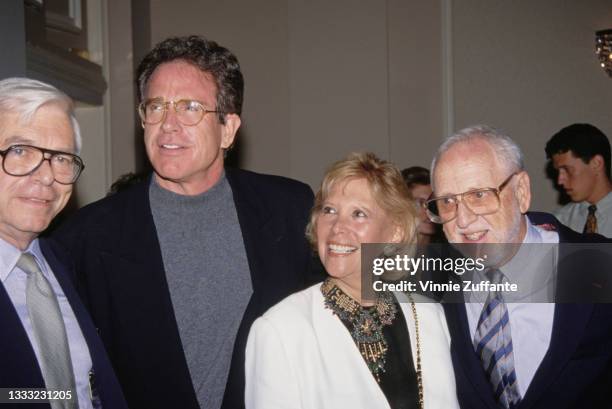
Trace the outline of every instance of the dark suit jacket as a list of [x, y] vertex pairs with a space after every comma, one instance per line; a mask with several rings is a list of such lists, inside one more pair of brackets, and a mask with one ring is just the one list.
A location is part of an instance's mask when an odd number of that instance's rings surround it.
[[[578, 304], [562, 303], [555, 305], [551, 342], [548, 350], [518, 408], [519, 409], [567, 409], [572, 408], [579, 409], [612, 408], [612, 400], [609, 395], [612, 384], [612, 304]], [[473, 347], [472, 340], [469, 330], [466, 310], [464, 304], [444, 304], [451, 340], [451, 352], [456, 379], [458, 396], [461, 407], [465, 409], [498, 409], [492, 393], [492, 389]], [[558, 232], [560, 241], [560, 260], [562, 257], [564, 243], [611, 242], [602, 236], [596, 235], [583, 235], [575, 232], [560, 223], [551, 215], [536, 212], [527, 214], [534, 225], [543, 225]], [[583, 260], [584, 270], [589, 268], [589, 260]], [[612, 266], [608, 267], [612, 273]]]
[[[161, 252], [150, 207], [147, 181], [83, 208], [53, 235], [70, 250], [75, 260], [81, 294], [85, 299], [106, 346], [131, 409], [199, 408], [183, 350], [166, 279]], [[304, 184], [281, 177], [260, 175], [251, 172], [227, 169], [226, 175], [232, 190], [252, 278], [253, 293], [238, 331], [222, 408], [244, 408], [244, 367], [246, 340], [252, 322], [270, 307], [288, 295], [322, 278], [316, 274], [311, 252], [303, 233], [313, 201], [312, 190]]]
[[[53, 271], [71, 306], [84, 336], [91, 356], [98, 392], [104, 408], [121, 409], [127, 408], [121, 389], [112, 368], [103, 345], [87, 312], [80, 300], [70, 280], [73, 275], [66, 267], [67, 255], [53, 243], [41, 238], [40, 246], [47, 262]], [[2, 324], [0, 337], [0, 388], [44, 388], [45, 384], [34, 351], [17, 313], [4, 287], [0, 284], [0, 320]], [[50, 405], [19, 403], [21, 404], [1, 404], [0, 407], [13, 407], [21, 409], [33, 409], [50, 408]]]

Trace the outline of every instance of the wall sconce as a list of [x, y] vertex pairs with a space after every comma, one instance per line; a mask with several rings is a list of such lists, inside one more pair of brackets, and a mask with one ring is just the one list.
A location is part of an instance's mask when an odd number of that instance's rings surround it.
[[596, 53], [600, 62], [601, 67], [603, 68], [610, 77], [612, 77], [612, 29], [608, 29], [606, 30], [596, 31]]

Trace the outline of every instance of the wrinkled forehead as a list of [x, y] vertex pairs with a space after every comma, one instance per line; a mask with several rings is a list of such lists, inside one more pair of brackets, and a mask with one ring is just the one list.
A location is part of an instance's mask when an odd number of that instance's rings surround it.
[[505, 165], [505, 161], [501, 160], [491, 146], [483, 141], [477, 140], [475, 141], [460, 142], [452, 146], [439, 157], [433, 175], [433, 189], [436, 196], [461, 193], [473, 189], [496, 187], [502, 182], [508, 172]]
[[176, 59], [159, 64], [147, 79], [144, 85], [144, 99], [156, 97], [156, 95], [149, 95], [151, 88], [155, 88], [157, 91], [171, 89], [187, 89], [194, 92], [209, 91], [216, 96], [218, 92], [215, 77], [211, 72], [203, 70], [194, 63], [183, 59]]
[[75, 126], [79, 126], [75, 122], [70, 114], [69, 108], [64, 102], [57, 100], [53, 100], [40, 105], [31, 109], [22, 109], [0, 108], [0, 143], [4, 145], [16, 143], [33, 144], [39, 143], [41, 138], [46, 138], [56, 140], [66, 146], [78, 144]]

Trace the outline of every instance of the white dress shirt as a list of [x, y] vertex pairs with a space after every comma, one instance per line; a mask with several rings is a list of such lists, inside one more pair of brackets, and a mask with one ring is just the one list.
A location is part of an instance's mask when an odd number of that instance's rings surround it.
[[[532, 380], [550, 345], [553, 323], [555, 304], [545, 302], [529, 303], [507, 303], [511, 331], [516, 375], [520, 393], [524, 397]], [[533, 225], [527, 220], [527, 231], [523, 244], [551, 244], [542, 248], [550, 249], [560, 241], [557, 232], [543, 230]], [[484, 306], [484, 302], [465, 302], [470, 332], [473, 341], [475, 335], [478, 321]], [[510, 282], [525, 281], [523, 277], [519, 277], [515, 275], [508, 278]], [[503, 266], [500, 270], [506, 275], [508, 275]], [[531, 263], [538, 262], [532, 259], [527, 261]], [[550, 263], [542, 263], [548, 267]], [[544, 300], [541, 296], [537, 300]]]
[[[588, 208], [591, 204], [588, 202], [584, 201], [579, 203], [573, 202], [568, 204], [556, 210], [554, 214], [559, 220], [563, 224], [582, 234], [588, 214]], [[612, 191], [595, 204], [597, 207], [595, 214], [597, 221], [598, 233], [606, 237], [612, 238]]]

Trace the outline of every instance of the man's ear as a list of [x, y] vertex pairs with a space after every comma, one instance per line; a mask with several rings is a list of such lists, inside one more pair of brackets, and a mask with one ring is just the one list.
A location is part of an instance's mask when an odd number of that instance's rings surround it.
[[221, 125], [222, 129], [222, 133], [221, 148], [226, 149], [232, 146], [237, 132], [241, 124], [241, 120], [239, 116], [233, 113], [231, 114], [225, 114], [225, 124]]
[[596, 154], [596, 155], [592, 157], [588, 163], [588, 166], [593, 170], [597, 172], [601, 171], [605, 172], [604, 168], [605, 164], [605, 162], [603, 158], [600, 154]]
[[521, 213], [524, 214], [528, 211], [531, 201], [531, 197], [530, 178], [526, 171], [521, 171], [517, 176], [517, 186], [515, 191], [515, 195], [517, 199]]

